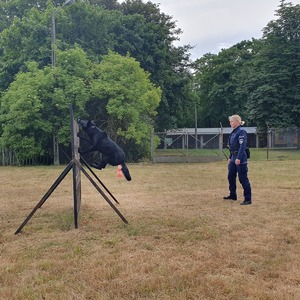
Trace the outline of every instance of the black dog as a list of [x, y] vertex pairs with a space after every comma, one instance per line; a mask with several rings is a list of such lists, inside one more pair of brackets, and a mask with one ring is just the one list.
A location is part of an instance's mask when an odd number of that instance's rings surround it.
[[102, 160], [100, 164], [91, 164], [92, 167], [99, 169], [105, 168], [108, 163], [113, 166], [122, 165], [122, 171], [126, 179], [129, 181], [131, 180], [131, 176], [129, 171], [125, 163], [125, 155], [123, 151], [115, 142], [110, 139], [106, 133], [97, 127], [92, 121], [88, 120], [84, 120], [78, 119], [78, 123], [87, 134], [90, 140], [80, 136], [79, 137], [87, 141], [91, 144], [91, 147], [84, 151], [79, 150], [79, 154], [85, 154], [90, 152], [97, 151], [102, 154]]

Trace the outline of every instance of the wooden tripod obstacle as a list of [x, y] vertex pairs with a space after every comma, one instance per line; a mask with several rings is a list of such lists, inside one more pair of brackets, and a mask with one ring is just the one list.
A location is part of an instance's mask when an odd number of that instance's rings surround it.
[[[70, 119], [71, 137], [72, 159], [68, 164], [64, 170], [37, 204], [20, 226], [15, 233], [16, 234], [20, 233], [24, 227], [32, 217], [38, 209], [42, 207], [42, 206], [70, 171], [72, 168], [73, 172], [73, 187], [74, 209], [74, 225], [77, 229], [79, 225], [78, 221], [81, 204], [81, 172], [83, 173], [96, 189], [122, 220], [126, 225], [129, 222], [126, 219], [117, 208], [109, 198], [109, 195], [118, 205], [119, 203], [117, 200], [90, 167], [86, 161], [81, 157], [78, 151], [79, 147], [79, 139], [78, 137], [79, 127], [77, 123], [74, 119], [73, 109], [71, 104], [70, 109]], [[96, 180], [96, 181], [92, 178], [82, 165], [81, 161], [84, 165], [91, 173]], [[102, 187], [101, 189], [97, 183], [98, 182]]]

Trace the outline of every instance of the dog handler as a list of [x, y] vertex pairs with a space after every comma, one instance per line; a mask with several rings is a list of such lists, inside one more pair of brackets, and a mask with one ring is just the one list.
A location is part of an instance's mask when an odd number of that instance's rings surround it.
[[226, 200], [237, 200], [236, 185], [236, 178], [237, 174], [244, 191], [244, 200], [240, 205], [247, 205], [252, 204], [252, 197], [251, 186], [248, 177], [248, 164], [246, 151], [247, 143], [247, 134], [245, 130], [241, 128], [244, 123], [239, 115], [233, 115], [229, 117], [230, 125], [233, 129], [230, 135], [228, 144], [230, 152], [228, 168], [228, 175], [229, 189], [230, 193], [229, 196], [224, 196], [223, 199]]

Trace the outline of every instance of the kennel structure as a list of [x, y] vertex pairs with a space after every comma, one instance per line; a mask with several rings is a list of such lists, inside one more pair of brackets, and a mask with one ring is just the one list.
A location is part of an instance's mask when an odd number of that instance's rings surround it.
[[[226, 148], [228, 141], [229, 136], [233, 128], [227, 127], [223, 128], [197, 128], [197, 130], [194, 128], [187, 128], [172, 130], [167, 131], [163, 133], [158, 133], [165, 137], [163, 138], [158, 148], [167, 148], [172, 146], [173, 148], [180, 149], [178, 148], [185, 149], [187, 148], [192, 149], [221, 149]], [[242, 127], [246, 130], [248, 137], [248, 146], [253, 148], [258, 146], [257, 131], [256, 127]]]
[[[152, 162], [209, 162], [223, 159], [227, 156], [223, 149], [227, 148], [228, 141], [232, 128], [229, 127], [221, 128], [185, 128], [170, 130], [163, 132], [158, 132], [153, 134], [153, 140], [159, 138], [159, 143], [154, 151], [154, 146], [151, 152]], [[257, 147], [259, 143], [257, 131], [256, 127], [242, 127], [247, 131], [248, 137], [248, 147]], [[206, 152], [202, 151], [202, 152], [198, 150], [206, 150]]]

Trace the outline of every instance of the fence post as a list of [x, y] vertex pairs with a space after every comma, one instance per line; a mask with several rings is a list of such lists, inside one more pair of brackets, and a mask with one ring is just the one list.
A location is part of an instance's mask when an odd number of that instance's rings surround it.
[[185, 142], [186, 150], [186, 157], [188, 157], [188, 153], [189, 143], [189, 137], [187, 128], [185, 128], [186, 144]]
[[221, 127], [219, 138], [219, 146], [220, 154], [222, 157], [223, 147], [223, 127]]

